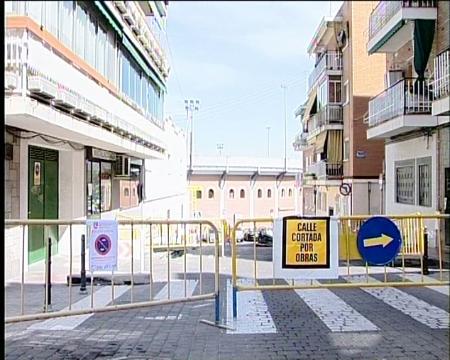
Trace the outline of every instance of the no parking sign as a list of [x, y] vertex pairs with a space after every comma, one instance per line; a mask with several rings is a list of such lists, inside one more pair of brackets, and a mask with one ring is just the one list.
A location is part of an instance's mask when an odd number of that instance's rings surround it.
[[91, 271], [110, 271], [117, 270], [118, 246], [118, 223], [114, 220], [96, 220], [87, 222], [91, 229], [89, 241], [90, 267]]

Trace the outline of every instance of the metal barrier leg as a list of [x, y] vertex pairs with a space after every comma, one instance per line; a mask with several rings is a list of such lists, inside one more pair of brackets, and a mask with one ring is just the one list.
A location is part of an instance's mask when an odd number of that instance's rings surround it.
[[232, 295], [233, 299], [232, 298], [233, 312], [233, 318], [236, 319], [237, 317], [237, 288], [235, 287], [233, 287]]
[[48, 237], [47, 250], [47, 298], [46, 297], [47, 303], [47, 309], [51, 311], [51, 245], [52, 247], [51, 241], [51, 237]]

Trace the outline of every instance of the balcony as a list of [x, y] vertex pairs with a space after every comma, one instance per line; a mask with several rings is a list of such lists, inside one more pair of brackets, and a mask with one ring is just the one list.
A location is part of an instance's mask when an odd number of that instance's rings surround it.
[[309, 146], [307, 141], [308, 133], [306, 132], [302, 132], [296, 136], [294, 142], [293, 141], [293, 146], [295, 151], [302, 151], [304, 150]]
[[439, 115], [441, 116], [446, 115], [450, 115], [450, 111], [449, 107], [450, 99], [449, 100], [450, 92], [450, 49], [438, 55], [434, 60], [434, 80], [433, 84], [434, 94], [435, 98], [432, 105], [432, 115], [435, 116]]
[[316, 179], [328, 179], [339, 178], [343, 176], [343, 166], [342, 162], [338, 163], [330, 163], [325, 160], [320, 161], [310, 165], [307, 170], [307, 173], [315, 176]]
[[437, 125], [436, 118], [431, 116], [431, 112], [433, 95], [429, 80], [419, 81], [415, 78], [408, 78], [400, 80], [377, 96], [369, 101], [369, 111], [367, 137], [368, 139], [379, 138], [387, 138], [423, 127], [432, 127]]
[[341, 75], [342, 71], [342, 53], [335, 51], [327, 51], [318, 62], [313, 70], [309, 76], [309, 91], [311, 91], [316, 85], [321, 77], [325, 72], [329, 72], [330, 75]]
[[343, 130], [343, 113], [341, 105], [334, 105], [330, 104], [327, 105], [317, 113], [311, 116], [308, 122], [308, 140], [315, 138], [320, 132], [327, 130]]
[[369, 19], [369, 38], [367, 48], [369, 54], [377, 52], [382, 53], [395, 52], [401, 48], [406, 42], [412, 38], [414, 20], [436, 20], [437, 16], [437, 0], [404, 0], [402, 1], [380, 1], [377, 6], [372, 12]]

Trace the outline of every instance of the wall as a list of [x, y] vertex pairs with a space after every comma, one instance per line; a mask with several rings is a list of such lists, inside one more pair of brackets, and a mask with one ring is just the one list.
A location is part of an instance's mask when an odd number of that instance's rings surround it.
[[449, 49], [450, 39], [449, 29], [450, 23], [450, 2], [446, 1], [438, 1], [437, 25], [436, 36], [436, 46], [437, 54], [439, 54], [445, 50]]
[[4, 187], [5, 203], [4, 207], [5, 215], [5, 219], [14, 219], [19, 218], [19, 190], [20, 178], [19, 174], [20, 154], [20, 139], [17, 138], [5, 131], [4, 133], [5, 137], [5, 144], [9, 144], [13, 145], [13, 160], [4, 160], [4, 172], [5, 180]]

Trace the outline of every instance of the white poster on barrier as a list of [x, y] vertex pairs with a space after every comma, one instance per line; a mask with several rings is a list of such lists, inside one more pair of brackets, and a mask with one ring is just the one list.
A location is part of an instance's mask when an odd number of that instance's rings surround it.
[[117, 270], [118, 246], [118, 222], [115, 220], [90, 220], [86, 222], [90, 229], [89, 243], [90, 265], [90, 271], [112, 271]]

